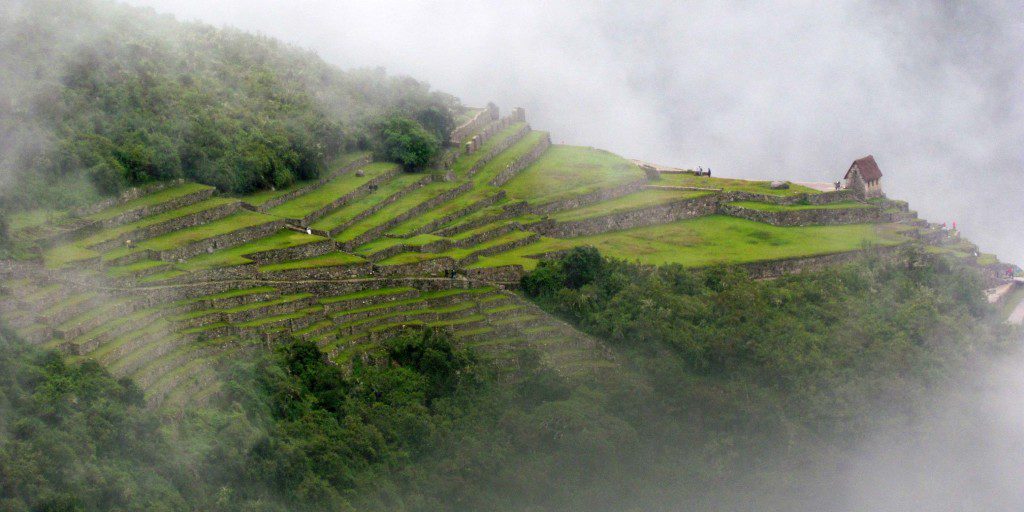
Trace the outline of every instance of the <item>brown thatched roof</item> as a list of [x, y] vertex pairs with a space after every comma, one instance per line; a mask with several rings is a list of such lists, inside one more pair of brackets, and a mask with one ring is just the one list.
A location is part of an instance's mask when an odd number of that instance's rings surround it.
[[849, 178], [850, 173], [856, 166], [862, 178], [866, 181], [873, 181], [881, 178], [882, 174], [875, 160], [872, 155], [868, 155], [853, 162], [850, 168], [844, 177], [844, 179]]

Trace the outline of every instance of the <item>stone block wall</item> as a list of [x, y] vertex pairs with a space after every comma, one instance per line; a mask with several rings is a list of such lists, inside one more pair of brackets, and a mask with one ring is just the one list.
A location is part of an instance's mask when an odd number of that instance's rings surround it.
[[560, 222], [547, 226], [538, 226], [536, 230], [544, 235], [561, 238], [570, 238], [672, 222], [679, 220], [711, 215], [717, 212], [720, 205], [718, 196], [710, 195], [686, 199], [664, 204], [624, 211], [614, 212], [604, 216], [572, 221]]
[[467, 171], [467, 177], [472, 177], [488, 163], [496, 157], [502, 152], [517, 143], [531, 131], [530, 125], [525, 125], [512, 135], [495, 146], [487, 153], [478, 158], [476, 162]]
[[74, 216], [88, 216], [109, 208], [127, 203], [140, 197], [150, 194], [172, 187], [181, 185], [186, 182], [182, 179], [173, 180], [171, 181], [154, 183], [128, 188], [116, 197], [105, 199], [89, 206], [72, 210]]
[[539, 142], [527, 153], [521, 156], [512, 162], [493, 179], [490, 181], [490, 185], [497, 187], [502, 186], [535, 161], [551, 146], [550, 134], [545, 134]]
[[260, 273], [260, 278], [268, 282], [279, 281], [330, 280], [340, 280], [369, 277], [373, 275], [372, 263], [367, 262], [362, 263], [355, 263], [350, 265], [330, 266], [311, 268], [291, 269]]
[[271, 199], [259, 206], [256, 210], [265, 212], [286, 202], [312, 191], [338, 176], [351, 172], [370, 163], [372, 158], [368, 155], [358, 159], [327, 174], [321, 177], [316, 181], [285, 194]]
[[204, 224], [226, 217], [238, 211], [240, 207], [241, 202], [234, 202], [186, 215], [124, 233], [113, 239], [90, 246], [89, 248], [98, 252], [106, 252], [123, 246], [127, 240], [138, 242], [166, 234], [171, 232]]
[[492, 116], [494, 112], [489, 109], [484, 109], [479, 112], [471, 119], [456, 128], [451, 132], [449, 142], [453, 145], [459, 145], [468, 137], [482, 128], [487, 124], [494, 120]]
[[770, 211], [760, 210], [727, 204], [721, 204], [720, 213], [731, 216], [778, 226], [800, 226], [880, 223], [892, 221], [892, 215], [878, 208], [865, 208], [815, 209], [780, 211]]
[[506, 192], [500, 189], [497, 193], [475, 202], [458, 211], [444, 216], [416, 230], [409, 235], [413, 236], [426, 233], [431, 233], [439, 227], [453, 221], [490, 206], [502, 200], [506, 197]]
[[458, 264], [455, 260], [449, 257], [442, 257], [429, 260], [406, 264], [378, 266], [374, 266], [374, 275], [384, 277], [409, 276], [443, 276], [446, 272], [457, 268]]
[[617, 187], [602, 189], [594, 192], [539, 205], [531, 205], [529, 209], [531, 213], [543, 215], [566, 210], [576, 209], [593, 204], [610, 200], [642, 190], [647, 187], [648, 182], [644, 179], [640, 179]]
[[163, 261], [175, 261], [182, 260], [213, 250], [229, 248], [244, 244], [256, 239], [267, 237], [286, 227], [286, 222], [282, 220], [276, 220], [261, 224], [186, 244], [177, 248], [163, 251], [159, 251], [158, 258]]
[[384, 232], [420, 214], [430, 210], [463, 194], [473, 189], [473, 182], [466, 182], [455, 188], [442, 193], [428, 200], [405, 212], [390, 219], [383, 224], [375, 227], [352, 239], [342, 243], [343, 250], [351, 252], [356, 248], [379, 237]]
[[311, 258], [324, 255], [339, 250], [339, 244], [333, 240], [325, 239], [326, 240], [316, 241], [296, 246], [253, 253], [242, 255], [247, 258], [260, 265], [266, 265], [285, 262], [294, 260]]
[[790, 274], [824, 269], [828, 267], [851, 262], [864, 257], [878, 257], [885, 261], [898, 261], [903, 245], [876, 247], [862, 250], [807, 257], [793, 258], [756, 262], [741, 265], [753, 279], [762, 279], [775, 278]]
[[328, 233], [324, 233], [324, 236], [333, 237], [341, 233], [356, 223], [376, 213], [382, 209], [408, 194], [434, 181], [434, 174], [424, 176], [424, 177], [411, 185], [404, 188], [360, 213], [344, 224], [332, 229]]
[[309, 225], [344, 205], [371, 193], [379, 185], [394, 178], [398, 173], [403, 172], [399, 168], [383, 173], [368, 180], [363, 184], [354, 190], [334, 200], [327, 205], [309, 214], [301, 219], [295, 219], [301, 227], [305, 227]]
[[481, 268], [472, 268], [464, 270], [466, 277], [473, 280], [489, 283], [493, 283], [518, 284], [525, 271], [521, 265], [508, 265], [504, 266]]
[[108, 219], [99, 222], [103, 228], [110, 228], [134, 222], [148, 216], [156, 215], [187, 206], [211, 198], [215, 190], [211, 188], [201, 190], [158, 204], [142, 207], [127, 211]]

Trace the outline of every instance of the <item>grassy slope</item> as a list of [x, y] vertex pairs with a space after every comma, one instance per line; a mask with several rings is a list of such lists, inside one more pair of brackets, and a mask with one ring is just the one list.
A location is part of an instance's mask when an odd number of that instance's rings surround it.
[[577, 195], [581, 195], [642, 179], [646, 176], [639, 167], [625, 159], [609, 152], [592, 148], [555, 145], [530, 166], [510, 181], [503, 187], [512, 198], [526, 200], [533, 204], [541, 204]]
[[902, 238], [883, 226], [869, 225], [778, 227], [746, 220], [722, 216], [710, 216], [662, 225], [645, 227], [565, 240], [547, 238], [537, 243], [494, 256], [482, 258], [475, 266], [480, 267], [513, 264], [521, 264], [528, 268], [535, 266], [536, 261], [526, 256], [561, 250], [574, 246], [593, 245], [608, 256], [654, 264], [677, 263], [687, 266], [703, 266], [721, 263], [745, 263], [762, 260], [808, 256], [857, 250], [865, 243], [884, 245], [901, 242]]
[[212, 188], [208, 186], [195, 183], [187, 183], [182, 185], [168, 188], [127, 202], [121, 205], [112, 208], [106, 209], [86, 217], [87, 220], [100, 221], [110, 219], [120, 214], [135, 210], [141, 208], [168, 202], [193, 193]]

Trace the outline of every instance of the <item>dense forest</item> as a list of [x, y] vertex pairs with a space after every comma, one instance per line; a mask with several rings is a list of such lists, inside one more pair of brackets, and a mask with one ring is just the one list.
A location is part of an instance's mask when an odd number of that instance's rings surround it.
[[167, 423], [146, 410], [131, 382], [116, 382], [96, 364], [68, 365], [56, 354], [27, 347], [6, 333], [0, 350], [0, 503], [5, 510], [683, 510], [748, 509], [756, 496], [757, 510], [813, 508], [839, 499], [838, 490], [812, 484], [839, 471], [844, 455], [867, 435], [890, 424], [913, 422], [934, 392], [991, 355], [1008, 351], [1015, 332], [995, 321], [981, 293], [982, 281], [972, 271], [919, 253], [908, 266], [869, 260], [828, 270], [757, 283], [735, 269], [692, 271], [675, 266], [649, 267], [604, 258], [594, 250], [579, 249], [543, 264], [523, 281], [524, 290], [543, 306], [611, 344], [622, 367], [588, 382], [568, 382], [541, 365], [535, 352], [520, 353], [520, 368], [514, 379], [500, 378], [499, 368], [458, 348], [444, 331], [414, 331], [383, 343], [373, 364], [357, 364], [349, 371], [326, 363], [314, 345], [281, 339], [274, 350], [256, 348], [229, 370], [224, 402]]
[[101, 0], [68, 3], [54, 0], [16, 0], [0, 4], [0, 87], [7, 93], [0, 103], [0, 210], [88, 204], [100, 195], [115, 193], [130, 185], [182, 177], [216, 186], [222, 191], [236, 193], [286, 186], [295, 181], [317, 177], [343, 151], [374, 149], [379, 156], [415, 168], [429, 164], [452, 127], [454, 114], [462, 108], [456, 99], [411, 78], [387, 76], [382, 69], [342, 71], [322, 61], [317, 55], [267, 38], [199, 24], [188, 24], [148, 11]]

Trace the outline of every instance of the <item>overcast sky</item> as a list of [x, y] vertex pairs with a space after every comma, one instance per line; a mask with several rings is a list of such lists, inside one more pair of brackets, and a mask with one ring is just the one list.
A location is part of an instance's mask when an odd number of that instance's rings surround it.
[[423, 80], [476, 106], [492, 100], [505, 109], [523, 105], [534, 128], [552, 131], [553, 141], [607, 148], [626, 156], [670, 165], [711, 167], [718, 176], [824, 181], [838, 180], [853, 159], [873, 153], [885, 174], [884, 185], [890, 197], [906, 199], [930, 221], [959, 223], [969, 238], [1008, 261], [1024, 262], [1024, 12], [1018, 2], [970, 2], [908, 1], [895, 8], [882, 1], [781, 2], [595, 2], [518, 0], [513, 2], [266, 0], [129, 0], [179, 17], [258, 32], [312, 49], [341, 68], [379, 66]]

